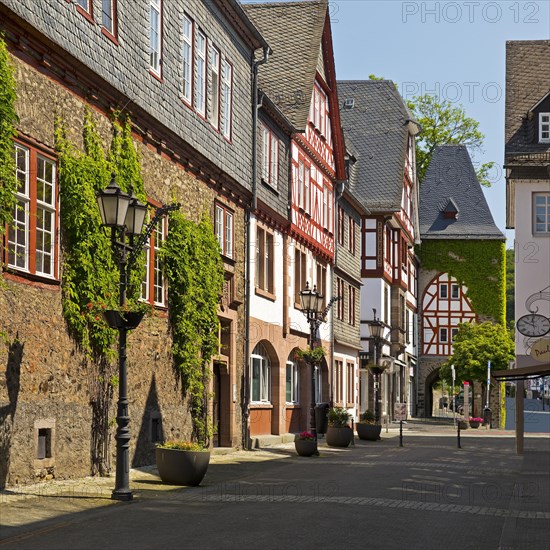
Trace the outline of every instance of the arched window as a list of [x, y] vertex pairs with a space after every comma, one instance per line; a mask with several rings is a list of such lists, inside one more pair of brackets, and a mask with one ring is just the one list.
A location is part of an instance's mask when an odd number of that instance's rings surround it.
[[295, 404], [299, 403], [299, 375], [298, 364], [293, 358], [293, 354], [291, 354], [288, 359], [286, 363], [286, 404]]
[[263, 403], [270, 402], [270, 390], [271, 366], [269, 358], [264, 346], [261, 343], [256, 345], [250, 358], [251, 368], [251, 401], [257, 403]]

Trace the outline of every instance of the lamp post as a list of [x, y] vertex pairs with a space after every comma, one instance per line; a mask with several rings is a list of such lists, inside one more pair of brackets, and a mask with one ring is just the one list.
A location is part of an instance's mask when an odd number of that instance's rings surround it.
[[[306, 288], [300, 292], [300, 297], [302, 312], [305, 315], [310, 326], [309, 349], [313, 350], [315, 346], [316, 334], [319, 327], [325, 320], [327, 314], [334, 303], [342, 298], [339, 296], [332, 297], [324, 309], [321, 310], [323, 297], [317, 290], [315, 285], [312, 290], [306, 281]], [[311, 399], [310, 422], [310, 431], [315, 437], [317, 441], [317, 434], [315, 418], [316, 397], [315, 394], [316, 387], [315, 380], [315, 366], [311, 360]]]
[[[128, 273], [147, 242], [157, 222], [170, 211], [179, 208], [179, 205], [164, 206], [158, 209], [143, 232], [143, 227], [148, 208], [138, 200], [131, 190], [126, 194], [116, 183], [114, 172], [109, 186], [96, 196], [103, 226], [111, 229], [111, 244], [119, 266], [119, 305], [122, 312], [126, 304], [126, 297]], [[127, 364], [126, 345], [128, 329], [137, 327], [139, 321], [131, 323], [123, 315], [119, 315], [110, 327], [119, 329], [118, 354], [119, 378], [119, 396], [117, 406], [117, 430], [115, 438], [117, 443], [115, 488], [112, 493], [112, 499], [127, 501], [132, 499], [133, 495], [129, 487], [129, 453], [130, 439], [127, 388]], [[130, 240], [129, 244], [125, 243], [128, 236]]]
[[370, 368], [374, 375], [375, 420], [376, 424], [380, 422], [380, 404], [379, 400], [380, 382], [380, 374], [384, 371], [384, 367], [380, 366], [380, 359], [382, 352], [382, 346], [385, 341], [383, 334], [386, 325], [376, 317], [376, 309], [373, 308], [373, 321], [368, 321], [368, 325], [371, 337], [373, 341], [374, 353], [374, 366]]
[[[309, 286], [309, 282], [306, 282], [306, 288], [300, 292], [300, 296], [302, 312], [306, 317], [310, 327], [309, 346], [310, 351], [314, 349], [316, 338], [316, 332], [322, 321], [321, 312], [320, 308], [322, 303], [323, 296], [317, 291], [316, 286], [311, 290]], [[310, 431], [315, 437], [317, 441], [317, 434], [315, 418], [316, 397], [315, 394], [316, 387], [315, 372], [315, 365], [311, 360], [311, 391], [310, 426]]]

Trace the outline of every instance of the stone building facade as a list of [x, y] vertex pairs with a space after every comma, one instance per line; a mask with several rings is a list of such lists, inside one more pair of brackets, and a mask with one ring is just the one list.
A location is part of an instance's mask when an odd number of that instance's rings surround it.
[[[101, 2], [78, 3], [49, 0], [43, 2], [2, 0], [0, 7], [1, 26], [14, 68], [17, 87], [18, 140], [29, 153], [56, 163], [54, 132], [56, 118], [62, 118], [70, 140], [82, 149], [82, 130], [86, 109], [90, 109], [106, 151], [111, 141], [111, 118], [114, 111], [130, 114], [134, 144], [139, 154], [147, 198], [154, 203], [181, 202], [183, 214], [196, 222], [205, 211], [211, 218], [222, 247], [226, 278], [225, 292], [220, 305], [221, 351], [214, 365], [213, 391], [219, 445], [236, 446], [241, 445], [241, 397], [244, 358], [242, 336], [244, 323], [245, 209], [249, 206], [251, 183], [251, 70], [255, 51], [268, 45], [235, 1], [159, 2], [160, 12], [154, 18], [149, 3], [113, 2], [112, 22], [102, 18]], [[0, 361], [8, 367], [0, 379], [0, 485], [49, 476], [63, 478], [89, 474], [92, 421], [90, 401], [97, 378], [89, 359], [69, 336], [63, 315], [60, 283], [63, 276], [59, 227], [55, 236], [55, 276], [46, 277], [17, 267], [5, 255], [0, 300], [0, 330], [8, 344], [0, 349]], [[129, 335], [128, 360], [131, 429], [130, 458], [132, 467], [153, 463], [155, 440], [189, 437], [191, 422], [172, 369], [171, 344], [166, 308], [160, 307]], [[184, 16], [191, 26], [189, 103], [186, 99], [182, 75], [181, 25]], [[152, 43], [149, 32], [158, 22], [159, 41]], [[111, 402], [110, 419], [117, 414]], [[5, 240], [3, 254], [10, 248]]]

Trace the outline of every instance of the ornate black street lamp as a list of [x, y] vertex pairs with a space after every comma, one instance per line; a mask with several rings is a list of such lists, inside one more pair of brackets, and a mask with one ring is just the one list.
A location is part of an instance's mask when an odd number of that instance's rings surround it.
[[379, 396], [380, 388], [380, 374], [384, 371], [384, 367], [380, 365], [380, 360], [382, 353], [382, 348], [386, 341], [384, 337], [384, 331], [388, 326], [376, 317], [376, 309], [373, 308], [373, 320], [367, 322], [370, 333], [370, 338], [373, 340], [374, 356], [373, 366], [370, 367], [374, 377], [374, 389], [375, 411], [375, 422], [380, 424], [380, 400]]
[[[318, 292], [315, 285], [311, 290], [307, 281], [306, 288], [300, 292], [300, 296], [302, 312], [306, 317], [310, 327], [309, 348], [311, 352], [315, 347], [315, 343], [317, 339], [317, 331], [321, 323], [325, 322], [328, 313], [334, 302], [342, 298], [339, 296], [332, 297], [324, 309], [321, 309], [324, 296]], [[311, 366], [311, 399], [310, 422], [310, 427], [309, 431], [314, 435], [317, 441], [317, 435], [315, 415], [316, 399], [316, 391], [315, 366], [314, 362], [310, 360]]]
[[[160, 219], [170, 211], [179, 208], [179, 205], [168, 205], [157, 209], [155, 214], [143, 232], [143, 227], [148, 208], [138, 200], [131, 190], [128, 194], [122, 191], [115, 181], [114, 173], [110, 185], [96, 196], [103, 225], [111, 229], [111, 242], [119, 267], [119, 301], [120, 311], [108, 321], [110, 326], [119, 330], [118, 352], [119, 366], [119, 397], [117, 407], [117, 426], [116, 438], [117, 446], [115, 488], [112, 493], [112, 499], [128, 501], [132, 499], [133, 495], [129, 487], [129, 445], [130, 439], [127, 388], [127, 359], [126, 350], [127, 330], [138, 326], [141, 319], [131, 319], [123, 313], [126, 305], [126, 294], [129, 271], [151, 236], [153, 229]], [[129, 245], [125, 242], [129, 236]]]
[[[302, 312], [306, 317], [310, 327], [309, 349], [313, 350], [315, 345], [317, 329], [323, 321], [321, 308], [323, 297], [317, 290], [315, 285], [311, 290], [309, 286], [309, 282], [306, 282], [306, 288], [300, 292], [300, 296]], [[315, 366], [313, 361], [310, 361], [311, 367], [311, 398], [310, 421], [310, 427], [309, 431], [317, 438], [317, 434], [315, 418], [316, 397], [315, 394], [316, 387], [315, 372]]]

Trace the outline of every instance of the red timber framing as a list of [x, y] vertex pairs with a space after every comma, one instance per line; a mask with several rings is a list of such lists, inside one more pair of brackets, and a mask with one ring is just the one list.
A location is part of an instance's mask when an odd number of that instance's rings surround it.
[[293, 134], [292, 147], [291, 175], [292, 183], [292, 218], [291, 232], [293, 237], [307, 246], [328, 263], [332, 263], [334, 256], [334, 189], [337, 182], [345, 179], [344, 145], [340, 119], [330, 24], [330, 20], [327, 12], [322, 40], [322, 53], [324, 65], [324, 75], [317, 72], [311, 95], [310, 112], [305, 131]]
[[477, 321], [477, 316], [473, 309], [470, 301], [466, 295], [467, 289], [446, 273], [435, 276], [427, 287], [422, 298], [422, 355], [433, 355], [448, 356], [452, 354], [452, 340], [458, 328], [458, 323]]

